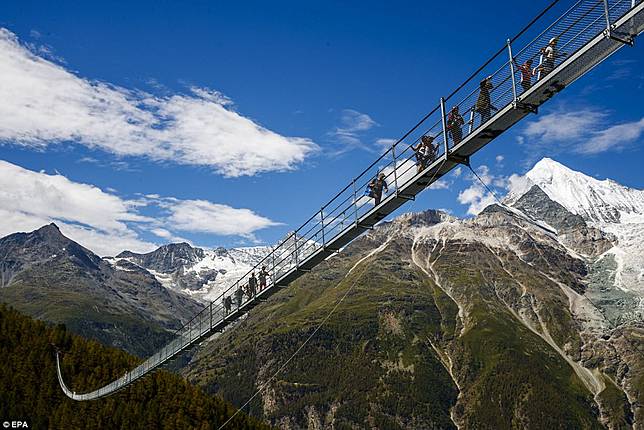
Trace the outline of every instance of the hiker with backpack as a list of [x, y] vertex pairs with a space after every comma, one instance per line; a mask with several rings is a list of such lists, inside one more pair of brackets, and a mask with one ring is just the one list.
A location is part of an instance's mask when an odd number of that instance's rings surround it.
[[540, 50], [541, 55], [540, 58], [540, 65], [535, 69], [538, 74], [538, 80], [544, 77], [554, 70], [556, 63], [559, 57], [565, 56], [568, 54], [559, 52], [557, 47], [558, 39], [557, 37], [552, 37], [549, 41], [547, 45]]
[[451, 134], [454, 145], [457, 145], [462, 139], [462, 126], [464, 125], [464, 121], [462, 117], [459, 113], [459, 109], [458, 106], [454, 106], [450, 111], [448, 115], [447, 122], [447, 128], [449, 133]]
[[230, 312], [232, 304], [232, 300], [230, 296], [225, 296], [223, 299], [224, 315], [228, 315]]
[[239, 285], [234, 294], [235, 294], [236, 303], [238, 308], [241, 306], [243, 298], [243, 292], [242, 287], [243, 286]]
[[476, 102], [475, 107], [475, 111], [479, 113], [481, 117], [481, 124], [485, 123], [490, 119], [491, 115], [491, 110], [499, 110], [491, 104], [490, 91], [494, 88], [491, 80], [491, 76], [486, 77], [488, 78], [483, 79], [480, 83], [479, 95]]
[[438, 147], [438, 145], [433, 145], [434, 137], [432, 136], [425, 135], [421, 137], [420, 141], [416, 147], [412, 145], [412, 149], [415, 153], [416, 158], [417, 162], [417, 172], [424, 170], [429, 164], [435, 160]]
[[385, 173], [380, 173], [377, 178], [370, 183], [370, 185], [373, 184], [372, 189], [372, 197], [374, 198], [375, 206], [379, 205], [381, 201], [383, 189], [384, 187], [385, 192], [388, 193], [388, 186], [385, 180]]

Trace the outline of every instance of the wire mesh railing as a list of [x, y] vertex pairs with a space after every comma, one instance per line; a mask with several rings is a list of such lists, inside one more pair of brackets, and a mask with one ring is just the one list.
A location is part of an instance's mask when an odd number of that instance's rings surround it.
[[[210, 333], [229, 318], [235, 318], [253, 304], [264, 291], [279, 284], [281, 280], [298, 270], [319, 252], [338, 249], [330, 246], [349, 230], [358, 227], [383, 204], [406, 189], [410, 183], [429, 171], [438, 169], [440, 163], [452, 149], [470, 136], [479, 132], [504, 109], [516, 102], [538, 82], [548, 76], [568, 57], [574, 54], [635, 6], [642, 0], [578, 0], [566, 9], [557, 10], [558, 1], [554, 1], [528, 25], [446, 98], [441, 100], [424, 118], [373, 162], [297, 229], [289, 233], [281, 240], [245, 275], [225, 288], [217, 298], [175, 332], [174, 339], [122, 378], [92, 393], [74, 396], [80, 400], [99, 397], [119, 389], [144, 375]], [[428, 145], [421, 143], [428, 139], [433, 141]]]

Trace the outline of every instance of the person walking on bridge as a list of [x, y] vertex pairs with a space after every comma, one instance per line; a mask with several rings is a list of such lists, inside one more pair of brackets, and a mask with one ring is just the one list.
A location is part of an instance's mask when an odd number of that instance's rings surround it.
[[267, 278], [269, 275], [268, 271], [266, 270], [266, 266], [262, 266], [258, 276], [259, 280], [259, 290], [262, 291], [267, 285]]
[[232, 300], [230, 296], [225, 296], [223, 299], [224, 315], [228, 315], [230, 313], [232, 302]]
[[254, 298], [256, 295], [258, 282], [257, 284], [257, 279], [254, 272], [252, 272], [248, 282], [248, 294], [250, 299]]
[[236, 303], [238, 308], [241, 306], [243, 298], [243, 292], [242, 287], [243, 286], [239, 285], [238, 286], [234, 294], [235, 294]]
[[386, 182], [384, 173], [380, 173], [375, 181], [372, 181], [370, 185], [372, 184], [372, 191], [373, 197], [375, 201], [375, 206], [379, 205], [381, 201], [383, 190], [384, 189], [387, 194], [388, 192], [388, 186]]
[[490, 91], [494, 88], [491, 80], [491, 76], [489, 76], [480, 82], [480, 86], [479, 95], [476, 102], [475, 107], [475, 111], [479, 113], [481, 117], [481, 124], [485, 123], [490, 119], [491, 115], [491, 110], [499, 110], [491, 104]]
[[544, 77], [554, 70], [556, 65], [556, 61], [561, 57], [565, 56], [568, 54], [559, 52], [557, 47], [558, 39], [557, 37], [552, 37], [549, 41], [548, 45], [541, 49], [540, 65], [536, 69], [538, 73], [538, 80]]
[[450, 111], [448, 115], [447, 122], [447, 128], [449, 133], [451, 134], [454, 145], [457, 145], [462, 139], [462, 126], [464, 125], [464, 121], [462, 117], [459, 112], [459, 106], [454, 106]]
[[420, 172], [426, 168], [436, 158], [436, 154], [438, 146], [433, 144], [434, 137], [432, 136], [425, 135], [421, 137], [420, 141], [416, 147], [412, 145], [412, 149], [415, 153], [416, 158], [417, 162], [417, 172]]
[[520, 74], [520, 83], [523, 89], [524, 93], [530, 89], [532, 83], [531, 81], [533, 73], [532, 65], [533, 63], [532, 59], [527, 59], [523, 64], [519, 65], [516, 61], [516, 59], [513, 59], [513, 62], [517, 68], [517, 70]]

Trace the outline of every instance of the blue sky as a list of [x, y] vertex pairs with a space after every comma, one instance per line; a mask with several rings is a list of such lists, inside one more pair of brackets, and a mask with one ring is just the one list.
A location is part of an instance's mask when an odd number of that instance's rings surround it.
[[[142, 251], [164, 242], [184, 239], [201, 246], [233, 246], [271, 243], [301, 223], [380, 154], [379, 139], [398, 138], [544, 7], [546, 2], [524, 3], [498, 1], [493, 8], [476, 1], [462, 1], [458, 6], [420, 2], [195, 2], [59, 2], [5, 0], [0, 21], [2, 36], [0, 91], [5, 109], [0, 120], [0, 158], [7, 203], [0, 219], [0, 235], [31, 229], [50, 219], [66, 226], [63, 231], [103, 255], [127, 248]], [[541, 157], [548, 156], [592, 176], [612, 179], [634, 188], [644, 188], [641, 172], [644, 107], [643, 47], [624, 48], [542, 107], [539, 116], [531, 116], [479, 152], [472, 162], [502, 193], [508, 176], [525, 173]], [[457, 196], [473, 185], [469, 174], [446, 177], [444, 189], [425, 191], [419, 199], [403, 207], [403, 211], [442, 208], [466, 217], [486, 196], [468, 200]], [[583, 151], [583, 145], [600, 134], [610, 140], [600, 151]], [[175, 122], [170, 131], [151, 125], [150, 112]]]

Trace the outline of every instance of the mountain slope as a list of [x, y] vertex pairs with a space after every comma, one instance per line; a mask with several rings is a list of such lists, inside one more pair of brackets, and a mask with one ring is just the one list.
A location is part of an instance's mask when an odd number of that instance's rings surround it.
[[136, 267], [116, 269], [96, 255], [62, 235], [56, 225], [52, 224], [30, 233], [17, 233], [0, 239], [0, 269], [2, 276], [0, 287], [0, 300], [34, 317], [56, 323], [64, 323], [74, 332], [126, 350], [137, 355], [146, 355], [170, 338], [171, 332], [179, 327], [181, 323], [200, 309], [201, 305], [189, 298], [166, 289], [148, 272]]
[[[386, 428], [602, 428], [628, 428], [644, 418], [641, 406], [644, 389], [644, 361], [638, 351], [644, 351], [644, 327], [636, 324], [612, 330], [603, 315], [586, 297], [588, 262], [571, 251], [556, 237], [499, 206], [489, 208], [473, 220], [462, 221], [431, 211], [418, 215], [408, 215], [373, 230], [256, 309], [244, 321], [201, 349], [185, 372], [189, 379], [239, 405], [259, 387], [266, 384], [261, 397], [251, 404], [251, 412], [283, 428], [371, 427]], [[346, 298], [338, 310], [275, 380], [269, 378], [306, 339], [345, 293]]]

